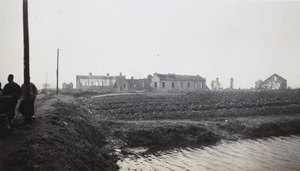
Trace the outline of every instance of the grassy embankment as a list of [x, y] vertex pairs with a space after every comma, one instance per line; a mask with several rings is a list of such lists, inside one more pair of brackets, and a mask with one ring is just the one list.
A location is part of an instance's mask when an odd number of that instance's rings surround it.
[[36, 118], [30, 126], [23, 126], [24, 117], [17, 115], [13, 126], [14, 130], [9, 132], [1, 129], [0, 144], [0, 170], [50, 170], [108, 170], [106, 171], [119, 170], [116, 164], [117, 158], [108, 154], [108, 150], [103, 149], [107, 143], [103, 134], [98, 128], [94, 126], [86, 109], [79, 105], [73, 97], [61, 95], [47, 95], [40, 93], [36, 101]]

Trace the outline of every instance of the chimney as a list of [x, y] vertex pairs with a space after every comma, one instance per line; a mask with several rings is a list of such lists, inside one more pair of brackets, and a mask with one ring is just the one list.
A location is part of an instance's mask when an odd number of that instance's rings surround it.
[[132, 81], [134, 78], [135, 77], [131, 77]]
[[122, 76], [122, 72], [120, 72], [120, 76]]
[[92, 76], [92, 72], [91, 73], [90, 71], [89, 76]]
[[230, 89], [233, 89], [234, 84], [233, 79], [234, 78], [231, 78], [230, 83]]
[[216, 82], [219, 83], [219, 78], [216, 78]]
[[109, 73], [107, 73], [107, 76], [109, 76]]

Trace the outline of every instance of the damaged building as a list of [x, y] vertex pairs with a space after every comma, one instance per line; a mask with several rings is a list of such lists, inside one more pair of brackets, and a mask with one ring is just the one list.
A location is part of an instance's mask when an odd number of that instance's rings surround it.
[[70, 83], [68, 84], [64, 82], [62, 85], [62, 90], [73, 90], [73, 83]]
[[216, 80], [212, 80], [211, 85], [211, 89], [214, 90], [218, 90], [222, 89], [221, 85], [219, 81], [219, 78], [216, 78]]
[[255, 82], [255, 89], [262, 89], [264, 81], [260, 80], [259, 80]]
[[76, 75], [76, 89], [84, 91], [91, 91], [114, 92], [125, 92], [148, 91], [154, 90], [165, 91], [191, 91], [204, 90], [208, 90], [206, 83], [206, 79], [198, 75], [194, 76], [188, 75], [162, 74], [155, 73], [153, 76], [148, 74], [147, 78], [137, 79], [132, 78], [130, 79], [126, 79], [125, 75], [120, 74], [119, 76], [109, 76], [109, 73], [105, 76], [96, 76], [91, 73], [88, 75]]
[[147, 91], [151, 90], [151, 85], [150, 87], [152, 76], [150, 75], [146, 78], [138, 79], [134, 79], [132, 76], [131, 79], [126, 79], [122, 81], [122, 90], [120, 91], [125, 91], [129, 92], [136, 91], [143, 91], [147, 90]]
[[134, 79], [133, 77], [130, 79], [126, 79], [126, 76], [121, 73], [120, 74], [119, 76], [111, 76], [108, 74], [105, 76], [100, 76], [92, 75], [92, 73], [88, 74], [90, 75], [77, 75], [76, 78], [76, 89], [86, 91], [92, 91], [113, 92], [127, 92], [136, 91], [149, 90], [151, 89], [150, 85], [151, 79], [153, 77], [142, 79]]
[[287, 80], [275, 73], [276, 74], [274, 74], [265, 80], [266, 81], [259, 80], [255, 82], [255, 89], [272, 90], [276, 90], [287, 89]]
[[100, 76], [92, 75], [92, 73], [89, 73], [89, 75], [77, 75], [76, 78], [76, 89], [86, 91], [101, 91], [105, 92], [116, 91], [122, 91], [122, 81], [125, 80], [125, 76], [120, 73], [120, 75], [118, 76], [111, 76], [108, 74], [105, 76]]
[[162, 74], [154, 73], [153, 77], [151, 80], [151, 86], [153, 90], [164, 91], [191, 91], [204, 90], [208, 90], [208, 88], [206, 84], [206, 79], [198, 75], [194, 76], [192, 75], [186, 75], [166, 74]]

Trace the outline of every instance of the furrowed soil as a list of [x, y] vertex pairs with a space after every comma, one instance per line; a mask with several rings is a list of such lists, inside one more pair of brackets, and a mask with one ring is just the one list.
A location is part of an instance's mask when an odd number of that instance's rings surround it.
[[22, 125], [23, 117], [17, 116], [14, 123], [14, 130], [9, 132], [1, 129], [0, 142], [1, 151], [0, 158], [0, 170], [118, 170], [116, 163], [119, 157], [130, 153], [129, 147], [148, 147], [148, 152], [178, 147], [199, 146], [215, 144], [225, 139], [234, 141], [239, 139], [256, 138], [273, 136], [300, 135], [300, 90], [285, 90], [283, 91], [224, 91], [216, 92], [212, 91], [187, 93], [158, 93], [152, 92], [117, 94], [103, 94], [95, 92], [64, 92], [57, 96], [48, 92], [41, 93], [36, 100], [36, 118], [29, 127]]

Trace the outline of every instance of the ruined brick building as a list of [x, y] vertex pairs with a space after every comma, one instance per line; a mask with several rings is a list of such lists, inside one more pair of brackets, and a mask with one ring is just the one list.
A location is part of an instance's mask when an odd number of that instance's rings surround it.
[[68, 84], [64, 82], [62, 85], [62, 90], [73, 90], [73, 83], [70, 83]]
[[190, 75], [186, 75], [166, 74], [162, 74], [154, 73], [153, 77], [151, 80], [151, 86], [153, 90], [166, 91], [191, 91], [204, 90], [208, 90], [208, 88], [206, 84], [206, 79], [198, 75], [194, 76]]
[[121, 85], [122, 81], [126, 79], [125, 76], [120, 73], [120, 75], [118, 76], [111, 76], [108, 74], [105, 76], [98, 76], [92, 75], [92, 73], [88, 74], [90, 75], [77, 75], [76, 78], [76, 89], [80, 90], [89, 91], [102, 91], [106, 92], [113, 91], [120, 91], [122, 90], [122, 86]]
[[262, 81], [261, 79], [255, 82], [255, 89], [262, 89], [264, 81]]
[[255, 89], [256, 89], [260, 90], [258, 89], [271, 90], [275, 90], [286, 89], [287, 87], [287, 80], [275, 73], [276, 74], [274, 74], [265, 80], [266, 81], [259, 80], [255, 82]]
[[211, 89], [214, 90], [218, 90], [222, 89], [221, 85], [219, 81], [219, 78], [216, 78], [216, 80], [212, 80], [211, 85]]
[[146, 91], [154, 90], [155, 91], [191, 91], [204, 90], [208, 90], [208, 87], [206, 85], [206, 79], [199, 76], [200, 75], [194, 76], [186, 75], [164, 74], [159, 74], [155, 73], [152, 77], [150, 74], [147, 78], [138, 79], [134, 79], [132, 76], [131, 79], [126, 79], [125, 75], [120, 74], [119, 76], [109, 76], [109, 73], [105, 76], [95, 76], [91, 73], [88, 75], [76, 75], [76, 89], [86, 91], [100, 91], [107, 92], [111, 91], [118, 92]]
[[136, 91], [151, 90], [151, 89], [150, 85], [152, 76], [150, 75], [146, 78], [138, 79], [134, 79], [132, 76], [131, 79], [128, 79], [122, 80], [121, 85], [122, 85], [122, 89], [119, 91], [125, 91], [129, 92], [132, 91]]

